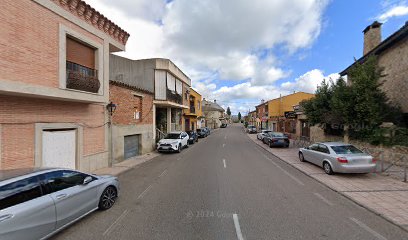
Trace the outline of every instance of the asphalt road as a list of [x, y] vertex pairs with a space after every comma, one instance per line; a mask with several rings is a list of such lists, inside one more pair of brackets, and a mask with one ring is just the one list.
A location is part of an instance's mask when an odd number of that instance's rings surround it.
[[103, 212], [96, 212], [86, 217], [57, 235], [54, 239], [147, 239], [189, 239], [239, 239], [253, 240], [268, 239], [383, 239], [408, 239], [408, 235], [405, 231], [363, 208], [298, 171], [257, 146], [246, 136], [241, 126], [230, 126], [225, 129], [220, 129], [178, 154], [164, 154], [131, 170], [120, 176], [121, 194], [115, 206], [110, 210]]

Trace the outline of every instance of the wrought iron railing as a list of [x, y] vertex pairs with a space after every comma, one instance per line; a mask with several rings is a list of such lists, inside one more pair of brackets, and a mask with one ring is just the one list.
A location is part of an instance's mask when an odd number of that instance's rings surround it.
[[177, 103], [178, 104], [182, 104], [183, 102], [182, 96], [173, 91], [172, 91], [168, 89], [167, 88], [166, 97], [167, 95], [167, 100], [173, 102]]
[[67, 61], [66, 64], [66, 87], [72, 89], [95, 93], [99, 91], [100, 86], [100, 82], [98, 78], [98, 74], [97, 70], [89, 68], [73, 62]]

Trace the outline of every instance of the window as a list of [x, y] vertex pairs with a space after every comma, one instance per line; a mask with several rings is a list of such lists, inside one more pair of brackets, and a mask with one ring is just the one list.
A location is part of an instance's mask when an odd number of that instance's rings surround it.
[[308, 148], [311, 150], [318, 151], [318, 144], [313, 144]]
[[22, 203], [26, 202], [39, 197], [42, 195], [41, 189], [37, 175], [36, 177], [32, 177], [21, 180], [8, 184], [4, 186], [0, 187], [0, 210]]
[[331, 147], [336, 154], [358, 154], [363, 153], [363, 152], [352, 145], [345, 145], [341, 146], [331, 146]]
[[89, 46], [82, 43], [81, 42], [69, 37], [67, 37], [66, 42], [66, 61], [69, 62], [76, 64], [82, 67], [83, 70], [94, 70], [95, 68], [95, 49]]
[[327, 146], [322, 144], [319, 144], [319, 148], [318, 146], [319, 150], [318, 151], [323, 153], [330, 154], [330, 152]]
[[59, 191], [68, 188], [78, 185], [81, 185], [86, 177], [89, 176], [89, 175], [74, 171], [66, 170], [63, 170], [59, 171], [53, 171], [55, 172], [46, 173], [40, 176], [41, 181], [45, 182], [44, 183], [45, 189], [46, 194], [51, 193]]

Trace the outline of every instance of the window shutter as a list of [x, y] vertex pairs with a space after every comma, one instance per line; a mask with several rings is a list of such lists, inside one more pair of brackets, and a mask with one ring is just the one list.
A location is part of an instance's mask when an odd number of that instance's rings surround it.
[[88, 68], [95, 69], [95, 49], [79, 42], [70, 38], [66, 38], [66, 60], [86, 67]]

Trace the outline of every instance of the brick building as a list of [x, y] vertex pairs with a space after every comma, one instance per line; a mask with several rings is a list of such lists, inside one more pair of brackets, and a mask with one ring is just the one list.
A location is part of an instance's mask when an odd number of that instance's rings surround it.
[[[375, 22], [364, 29], [364, 42], [363, 55], [357, 62], [362, 63], [370, 56], [374, 55], [377, 56], [379, 66], [383, 68], [382, 81], [381, 87], [391, 102], [400, 106], [405, 115], [406, 121], [408, 125], [408, 77], [407, 79], [408, 71], [408, 20], [404, 26], [383, 41], [381, 35], [381, 23]], [[345, 76], [349, 70], [355, 63], [352, 64], [340, 73], [340, 75]], [[348, 80], [352, 83], [352, 78]]]
[[[142, 81], [129, 81], [133, 78], [130, 69], [132, 65], [132, 60], [125, 59], [117, 56], [111, 55], [111, 69], [110, 73], [111, 79], [117, 79], [110, 81], [110, 101], [116, 105], [116, 109], [113, 115], [113, 129], [112, 133], [113, 143], [113, 158], [115, 162], [119, 162], [141, 154], [144, 154], [153, 151], [155, 142], [154, 139], [153, 114], [153, 100], [154, 96], [153, 87], [153, 83], [144, 86]], [[117, 66], [122, 65], [123, 61], [129, 62], [127, 71], [124, 69], [120, 70]]]
[[109, 99], [109, 56], [111, 52], [123, 51], [129, 34], [81, 0], [3, 0], [0, 11], [0, 69], [0, 169], [31, 167], [67, 167], [88, 171], [107, 166], [109, 162], [109, 144], [107, 134], [108, 130], [106, 105]]

